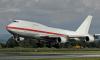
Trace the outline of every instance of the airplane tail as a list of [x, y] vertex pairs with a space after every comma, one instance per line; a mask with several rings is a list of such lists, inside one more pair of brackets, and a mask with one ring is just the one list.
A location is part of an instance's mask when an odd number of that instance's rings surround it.
[[77, 33], [82, 34], [88, 34], [88, 33], [92, 19], [92, 16], [90, 15], [89, 14], [85, 20], [76, 31]]

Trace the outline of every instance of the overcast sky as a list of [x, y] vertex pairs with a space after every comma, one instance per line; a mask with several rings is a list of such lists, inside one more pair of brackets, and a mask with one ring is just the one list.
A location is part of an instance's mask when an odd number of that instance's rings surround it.
[[93, 21], [91, 25], [90, 32], [91, 33], [100, 33], [100, 0], [0, 0], [0, 33], [2, 34], [7, 33], [7, 34], [9, 33], [5, 30], [5, 26], [10, 23], [11, 23], [12, 20], [17, 19], [24, 19], [26, 20], [38, 22], [44, 24], [48, 26], [55, 27], [59, 28], [72, 30], [76, 30], [82, 22], [87, 16], [88, 15], [93, 15]]

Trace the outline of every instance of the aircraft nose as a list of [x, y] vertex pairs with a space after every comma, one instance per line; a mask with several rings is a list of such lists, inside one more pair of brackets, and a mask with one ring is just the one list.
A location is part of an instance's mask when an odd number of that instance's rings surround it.
[[10, 33], [13, 34], [13, 32], [14, 32], [12, 28], [13, 28], [10, 24], [6, 26], [6, 30]]
[[9, 26], [10, 28], [10, 24], [6, 26], [6, 30], [9, 31], [10, 30]]
[[7, 32], [8, 31], [12, 31], [12, 29], [11, 29], [13, 25], [14, 24], [8, 24], [6, 27]]

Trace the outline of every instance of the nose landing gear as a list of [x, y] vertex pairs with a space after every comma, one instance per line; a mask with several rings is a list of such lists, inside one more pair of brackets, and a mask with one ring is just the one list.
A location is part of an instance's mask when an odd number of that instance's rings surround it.
[[18, 46], [18, 42], [16, 40], [15, 41], [13, 37], [10, 37], [7, 42], [6, 45], [6, 47], [11, 48]]

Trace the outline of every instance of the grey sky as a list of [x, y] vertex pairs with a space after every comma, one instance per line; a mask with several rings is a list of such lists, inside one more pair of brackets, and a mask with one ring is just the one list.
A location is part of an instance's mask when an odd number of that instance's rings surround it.
[[13, 20], [16, 19], [24, 19], [37, 22], [53, 27], [55, 27], [65, 29], [76, 30], [78, 27], [86, 17], [86, 16], [91, 14], [91, 15], [95, 16], [93, 17], [93, 21], [92, 23], [90, 32], [93, 33], [100, 33], [100, 26], [99, 28], [100, 22], [100, 0], [0, 0], [0, 29], [1, 27], [0, 31], [1, 35], [3, 33], [7, 33], [5, 29], [3, 28]]

